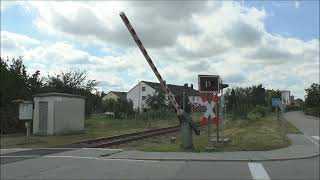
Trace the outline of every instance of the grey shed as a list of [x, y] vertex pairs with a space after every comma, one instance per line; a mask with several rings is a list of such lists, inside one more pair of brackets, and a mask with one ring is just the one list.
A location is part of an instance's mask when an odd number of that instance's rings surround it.
[[33, 129], [34, 134], [46, 135], [63, 134], [67, 134], [84, 131], [85, 107], [85, 98], [82, 96], [70, 94], [60, 93], [46, 93], [34, 95]]

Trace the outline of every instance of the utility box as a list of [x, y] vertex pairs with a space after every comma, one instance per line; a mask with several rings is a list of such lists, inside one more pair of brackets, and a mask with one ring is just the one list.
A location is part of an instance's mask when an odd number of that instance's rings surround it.
[[198, 80], [199, 92], [202, 93], [218, 93], [220, 92], [220, 88], [221, 80], [219, 75], [198, 75]]
[[68, 134], [81, 132], [84, 130], [85, 108], [85, 98], [82, 96], [70, 94], [60, 93], [46, 93], [34, 95], [33, 129], [33, 134], [45, 135]]

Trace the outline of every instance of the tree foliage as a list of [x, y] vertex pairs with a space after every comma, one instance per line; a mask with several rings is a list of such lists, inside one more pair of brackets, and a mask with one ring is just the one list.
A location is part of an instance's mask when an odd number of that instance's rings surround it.
[[122, 114], [123, 115], [129, 115], [133, 113], [133, 103], [131, 100], [129, 101], [126, 99], [119, 98], [115, 99], [106, 99], [103, 103], [103, 107], [104, 111], [111, 112], [113, 112], [115, 116], [115, 118], [120, 118]]
[[[266, 99], [268, 90], [267, 92], [262, 85], [263, 84], [260, 84], [256, 86], [246, 87], [245, 88], [239, 87], [228, 89], [227, 90], [225, 94], [225, 98], [227, 101], [227, 110], [232, 113], [233, 119], [238, 118], [236, 117], [246, 118], [248, 114], [254, 107], [259, 106], [265, 106], [270, 103]], [[271, 100], [270, 102], [271, 105]]]
[[165, 94], [161, 91], [159, 92], [157, 92], [152, 95], [148, 95], [146, 99], [146, 103], [148, 106], [149, 107], [154, 110], [163, 110], [167, 108], [168, 107], [168, 103], [166, 99]]
[[305, 106], [308, 108], [315, 107], [319, 107], [320, 105], [320, 84], [314, 83], [309, 87], [310, 88], [305, 89], [306, 93], [305, 100]]
[[23, 122], [18, 120], [17, 104], [12, 103], [12, 101], [20, 99], [21, 100], [32, 100], [32, 95], [39, 93], [55, 92], [75, 94], [85, 96], [86, 100], [86, 114], [88, 115], [95, 111], [102, 111], [101, 93], [95, 89], [98, 83], [96, 80], [88, 80], [87, 72], [78, 70], [72, 70], [65, 72], [61, 72], [58, 74], [44, 78], [40, 78], [40, 71], [38, 70], [31, 74], [27, 74], [26, 67], [23, 63], [22, 57], [9, 59], [4, 59], [0, 57], [0, 101], [0, 105], [1, 133], [9, 133], [24, 130], [24, 126]]

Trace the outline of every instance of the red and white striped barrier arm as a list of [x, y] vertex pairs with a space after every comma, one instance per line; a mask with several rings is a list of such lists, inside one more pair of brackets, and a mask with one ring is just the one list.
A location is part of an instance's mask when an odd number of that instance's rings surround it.
[[147, 61], [153, 71], [160, 83], [162, 88], [168, 96], [173, 105], [176, 110], [178, 115], [180, 115], [184, 112], [182, 110], [175, 99], [175, 98], [166, 84], [162, 78], [154, 64], [146, 50], [143, 45], [140, 39], [130, 23], [124, 12], [122, 12], [121, 11], [120, 16], [122, 19], [128, 30], [132, 36], [137, 45]]

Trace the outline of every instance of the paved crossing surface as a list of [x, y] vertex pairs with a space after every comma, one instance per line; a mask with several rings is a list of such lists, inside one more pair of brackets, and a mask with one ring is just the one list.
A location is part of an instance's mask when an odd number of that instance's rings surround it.
[[[1, 179], [223, 179], [235, 179], [239, 180], [244, 179], [298, 179], [305, 180], [314, 179], [319, 180], [319, 156], [305, 159], [295, 160], [252, 162], [226, 162], [214, 161], [208, 162], [186, 161], [166, 161], [118, 159], [110, 159], [110, 157], [121, 153], [121, 150], [107, 149], [73, 149], [58, 149], [52, 150], [40, 149], [31, 151], [22, 149], [1, 150]], [[319, 144], [319, 130], [314, 130], [319, 127], [319, 122], [312, 122], [317, 120], [306, 118], [299, 112], [293, 112], [286, 114], [287, 119], [295, 124], [304, 133], [305, 138], [300, 137], [300, 139], [296, 138], [296, 142], [302, 145]], [[20, 157], [25, 159], [14, 159]]]
[[131, 160], [103, 159], [91, 157], [69, 156], [54, 156], [52, 155], [29, 159], [12, 163], [1, 165], [1, 179], [319, 179], [319, 157], [315, 158], [300, 160], [278, 161], [254, 163], [250, 162], [199, 162], [177, 161], [153, 161]]

